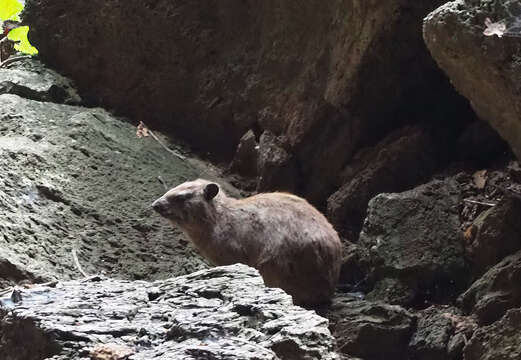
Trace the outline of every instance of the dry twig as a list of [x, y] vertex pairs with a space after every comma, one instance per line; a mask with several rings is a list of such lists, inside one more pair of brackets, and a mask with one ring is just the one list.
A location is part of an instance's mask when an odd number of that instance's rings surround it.
[[484, 202], [479, 201], [475, 200], [468, 199], [464, 199], [464, 201], [469, 203], [481, 205], [488, 206], [492, 207], [497, 205], [496, 203]]
[[151, 131], [145, 123], [141, 121], [140, 124], [142, 124], [147, 130], [146, 132], [151, 136], [167, 151], [173, 155], [177, 157], [182, 160], [186, 160], [186, 157], [171, 149], [167, 146], [155, 135], [153, 131]]
[[157, 176], [158, 181], [162, 184], [166, 192], [167, 190], [168, 192], [168, 187], [165, 181], [161, 176]]
[[76, 249], [73, 248], [72, 251], [72, 253], [74, 261], [75, 264], [80, 273], [86, 278], [90, 276], [82, 269], [82, 268], [79, 262], [77, 255]]

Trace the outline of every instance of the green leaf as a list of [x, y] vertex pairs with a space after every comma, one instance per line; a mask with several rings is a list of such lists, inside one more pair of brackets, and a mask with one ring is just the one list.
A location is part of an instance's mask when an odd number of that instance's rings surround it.
[[15, 0], [0, 0], [0, 20], [11, 20], [20, 21], [19, 14], [22, 10], [23, 6], [19, 1]]
[[15, 49], [23, 53], [31, 55], [37, 54], [38, 50], [29, 43], [27, 36], [29, 30], [29, 26], [22, 26], [11, 30], [8, 34], [8, 39], [19, 43], [15, 44]]

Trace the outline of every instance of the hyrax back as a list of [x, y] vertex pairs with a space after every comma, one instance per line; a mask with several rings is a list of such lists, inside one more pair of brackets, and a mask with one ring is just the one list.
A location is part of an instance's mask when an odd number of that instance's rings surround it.
[[242, 199], [227, 197], [217, 184], [205, 180], [200, 179], [184, 183], [172, 189], [152, 204], [156, 211], [186, 232], [193, 243], [206, 258], [216, 265], [227, 265], [239, 262], [257, 268], [268, 286], [281, 288], [291, 295], [297, 304], [314, 304], [327, 301], [333, 293], [338, 278], [341, 261], [341, 245], [338, 235], [326, 218], [305, 200], [294, 195], [283, 193], [265, 193]]

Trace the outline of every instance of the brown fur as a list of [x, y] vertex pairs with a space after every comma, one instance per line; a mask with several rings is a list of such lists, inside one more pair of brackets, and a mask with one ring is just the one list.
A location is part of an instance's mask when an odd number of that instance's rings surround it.
[[207, 198], [214, 195], [205, 195], [205, 188], [212, 183], [206, 180], [199, 179], [194, 181], [184, 183], [170, 190], [152, 204], [155, 210], [185, 231], [204, 257], [216, 265], [226, 265], [240, 262], [257, 268], [262, 276], [266, 285], [272, 287], [280, 287], [292, 296], [296, 304], [314, 304], [328, 301], [333, 293], [338, 278], [341, 261], [341, 245], [338, 235], [326, 218], [305, 200], [297, 196], [285, 193], [264, 193], [240, 200], [228, 197], [220, 188], [214, 198]]

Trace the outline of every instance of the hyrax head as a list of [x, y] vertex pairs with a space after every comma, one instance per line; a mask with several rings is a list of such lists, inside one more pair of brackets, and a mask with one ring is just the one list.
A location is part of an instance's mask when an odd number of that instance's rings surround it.
[[218, 194], [220, 189], [218, 185], [209, 181], [201, 179], [183, 183], [169, 190], [161, 197], [152, 203], [152, 207], [155, 211], [175, 224], [180, 226], [190, 224], [194, 222], [203, 221], [212, 213], [213, 205], [212, 201]]

